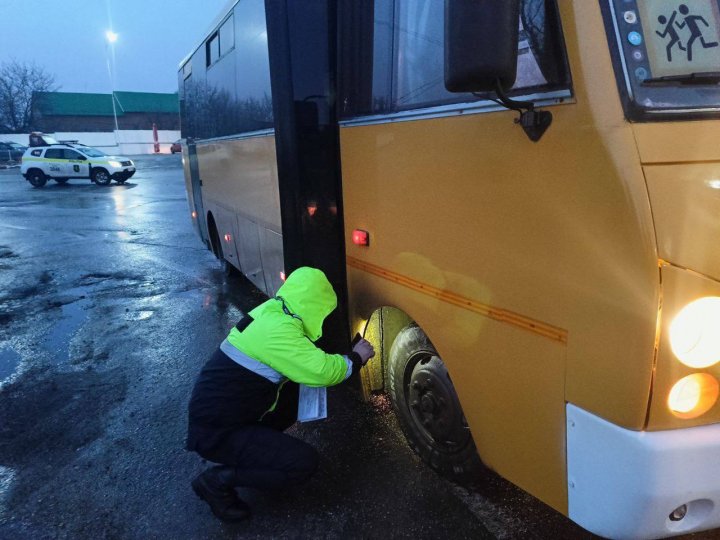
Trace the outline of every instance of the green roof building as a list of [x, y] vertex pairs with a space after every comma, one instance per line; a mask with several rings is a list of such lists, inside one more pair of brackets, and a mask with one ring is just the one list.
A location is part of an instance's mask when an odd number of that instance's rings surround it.
[[37, 92], [33, 94], [32, 115], [32, 129], [45, 132], [103, 132], [115, 130], [115, 118], [120, 130], [145, 130], [152, 129], [154, 123], [159, 130], [179, 130], [179, 103], [177, 94], [133, 92], [116, 92], [109, 94], [54, 92]]

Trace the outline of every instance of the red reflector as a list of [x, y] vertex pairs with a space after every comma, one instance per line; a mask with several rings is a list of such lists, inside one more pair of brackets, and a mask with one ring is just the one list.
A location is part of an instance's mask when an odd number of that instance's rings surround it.
[[310, 217], [313, 217], [317, 210], [317, 205], [313, 204], [311, 204], [307, 206], [307, 211]]
[[231, 236], [230, 234], [226, 234], [225, 233], [224, 238], [226, 242], [230, 242], [231, 240]]
[[285, 282], [286, 280], [286, 276], [284, 271], [281, 271], [280, 273], [280, 277], [281, 281]]
[[355, 229], [352, 234], [352, 240], [354, 244], [364, 246], [369, 246], [369, 233], [366, 231], [358, 229]]
[[191, 214], [191, 215], [193, 219], [197, 218], [197, 214], [194, 210]]

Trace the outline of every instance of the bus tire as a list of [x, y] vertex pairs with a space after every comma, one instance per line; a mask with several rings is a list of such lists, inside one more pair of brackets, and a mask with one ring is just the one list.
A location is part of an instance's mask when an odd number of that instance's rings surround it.
[[458, 398], [446, 368], [431, 342], [417, 325], [409, 325], [400, 332], [392, 345], [388, 365], [388, 385], [396, 416], [409, 444], [420, 457], [435, 470], [455, 481], [466, 482], [477, 476], [483, 468]]
[[30, 169], [27, 173], [27, 179], [32, 186], [36, 188], [44, 187], [47, 181], [47, 178], [43, 172], [39, 169]]

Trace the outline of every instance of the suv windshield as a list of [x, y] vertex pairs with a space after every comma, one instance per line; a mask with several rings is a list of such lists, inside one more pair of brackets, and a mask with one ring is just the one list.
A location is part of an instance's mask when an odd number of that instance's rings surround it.
[[80, 148], [76, 148], [79, 150], [87, 156], [90, 157], [102, 157], [107, 155], [102, 152], [94, 148], [90, 147], [84, 147]]
[[641, 119], [660, 114], [720, 113], [720, 0], [602, 0], [609, 6], [609, 34], [614, 36], [618, 54], [616, 69], [623, 75], [631, 119]]

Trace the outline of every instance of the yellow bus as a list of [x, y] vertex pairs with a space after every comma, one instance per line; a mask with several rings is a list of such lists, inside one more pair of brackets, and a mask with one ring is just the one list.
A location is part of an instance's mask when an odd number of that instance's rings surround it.
[[362, 376], [365, 393], [388, 391], [409, 444], [435, 469], [456, 476], [475, 470], [480, 462], [590, 531], [611, 538], [657, 538], [720, 527], [720, 245], [720, 2], [716, 0], [266, 0], [233, 0], [179, 69], [184, 161], [190, 211], [199, 235], [225, 266], [236, 268], [272, 297], [285, 273], [303, 265], [323, 268], [338, 292], [340, 306], [325, 332], [337, 338], [325, 347], [340, 349], [358, 331], [372, 341], [378, 353]]

